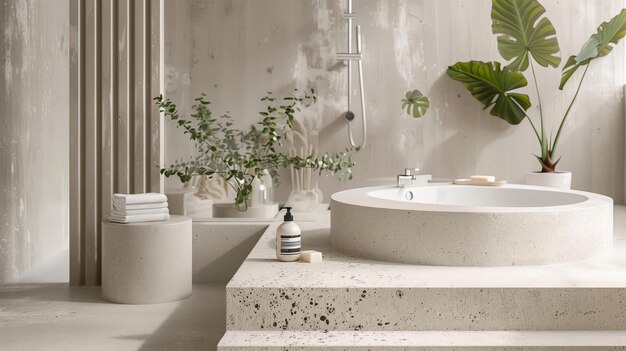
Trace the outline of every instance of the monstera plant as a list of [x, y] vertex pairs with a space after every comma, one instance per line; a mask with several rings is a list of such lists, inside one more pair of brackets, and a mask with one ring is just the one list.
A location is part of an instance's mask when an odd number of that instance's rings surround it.
[[416, 90], [406, 92], [405, 97], [401, 101], [401, 108], [408, 114], [415, 118], [421, 117], [425, 115], [430, 105], [429, 98], [416, 89]]
[[[486, 109], [490, 108], [490, 115], [500, 118], [513, 125], [519, 124], [526, 118], [532, 128], [540, 145], [540, 155], [535, 155], [541, 164], [542, 172], [554, 172], [560, 159], [555, 152], [566, 120], [571, 111], [592, 61], [608, 55], [626, 33], [626, 9], [622, 10], [618, 15], [600, 25], [597, 30], [582, 47], [579, 53], [568, 58], [563, 66], [559, 88], [561, 91], [572, 77], [578, 78], [578, 85], [572, 99], [562, 117], [554, 138], [548, 137], [544, 125], [544, 114], [535, 71], [535, 65], [557, 68], [561, 62], [560, 50], [554, 26], [546, 16], [544, 7], [537, 0], [493, 0], [491, 13], [493, 34], [497, 37], [498, 50], [503, 59], [509, 63], [472, 61], [466, 62], [458, 62], [447, 69], [449, 77], [462, 83], [469, 91]], [[538, 123], [528, 113], [531, 103], [528, 95], [518, 90], [529, 85], [525, 75], [529, 68], [537, 95]], [[580, 67], [582, 74], [573, 76]]]

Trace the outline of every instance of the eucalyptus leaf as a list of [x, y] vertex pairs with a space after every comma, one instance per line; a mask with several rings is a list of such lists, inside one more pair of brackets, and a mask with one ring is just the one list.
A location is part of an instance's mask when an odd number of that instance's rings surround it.
[[597, 33], [593, 34], [587, 42], [583, 46], [579, 54], [570, 56], [563, 69], [559, 89], [562, 89], [577, 69], [582, 66], [587, 65], [594, 59], [608, 55], [612, 50], [626, 34], [626, 9], [622, 9], [620, 13], [607, 22], [603, 22], [597, 29]]
[[490, 114], [498, 117], [514, 125], [519, 124], [526, 116], [525, 112], [531, 105], [528, 95], [510, 92], [527, 85], [527, 81], [521, 72], [514, 71], [507, 68], [502, 69], [500, 62], [469, 61], [471, 62], [458, 62], [448, 68], [447, 73], [450, 78], [462, 82], [472, 95], [483, 104], [485, 109], [493, 105]]
[[556, 36], [555, 28], [547, 17], [542, 17], [545, 13], [545, 9], [537, 0], [493, 0], [491, 16], [492, 20], [492, 33], [497, 36], [499, 54], [507, 61], [514, 60], [507, 66], [514, 71], [524, 71], [529, 67], [529, 55], [540, 65], [544, 67], [550, 66], [557, 67], [562, 59], [558, 55], [560, 50]]
[[405, 97], [401, 101], [401, 105], [402, 109], [406, 109], [407, 114], [411, 115], [412, 117], [417, 118], [421, 117], [425, 115], [430, 105], [429, 99], [418, 90], [414, 90], [406, 92]]

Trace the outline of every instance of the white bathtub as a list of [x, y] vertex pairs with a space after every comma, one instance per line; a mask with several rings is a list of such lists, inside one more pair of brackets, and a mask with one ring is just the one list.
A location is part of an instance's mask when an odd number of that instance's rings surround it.
[[521, 185], [507, 185], [503, 187], [489, 187], [442, 184], [433, 184], [423, 187], [401, 188], [389, 186], [353, 189], [332, 194], [331, 200], [331, 243], [336, 249], [355, 256], [376, 260], [416, 264], [462, 266], [496, 266], [549, 264], [583, 260], [606, 254], [612, 246], [613, 232], [613, 202], [611, 198], [594, 193]]

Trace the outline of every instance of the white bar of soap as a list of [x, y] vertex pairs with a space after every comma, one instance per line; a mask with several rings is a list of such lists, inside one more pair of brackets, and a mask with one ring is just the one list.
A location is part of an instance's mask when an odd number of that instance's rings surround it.
[[470, 180], [473, 182], [494, 182], [495, 180], [495, 176], [476, 175], [474, 175], [470, 177]]
[[306, 251], [301, 251], [301, 261], [309, 263], [313, 263], [322, 262], [322, 253], [318, 251], [312, 250], [304, 250]]

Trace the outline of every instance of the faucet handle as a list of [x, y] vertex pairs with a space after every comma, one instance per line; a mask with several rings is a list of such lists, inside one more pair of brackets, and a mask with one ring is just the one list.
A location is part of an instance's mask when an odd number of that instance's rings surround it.
[[[419, 172], [419, 168], [405, 168], [405, 172], [404, 175], [408, 176], [413, 175], [418, 172]], [[414, 172], [416, 173], [413, 173]]]

